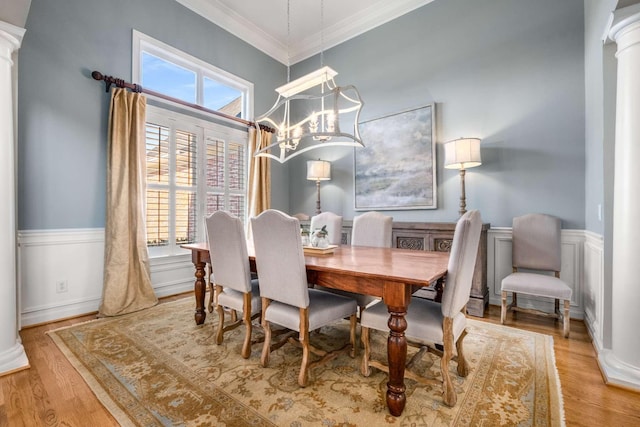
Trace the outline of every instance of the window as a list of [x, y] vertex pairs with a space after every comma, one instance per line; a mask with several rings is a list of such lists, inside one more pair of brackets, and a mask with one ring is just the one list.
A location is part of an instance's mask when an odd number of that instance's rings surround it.
[[147, 185], [146, 208], [147, 242], [151, 256], [175, 255], [181, 253], [180, 245], [205, 240], [204, 218], [217, 210], [226, 210], [246, 221], [248, 167], [247, 132], [148, 105], [146, 128], [146, 167]]
[[[226, 210], [246, 221], [247, 197], [248, 154], [246, 129], [238, 130], [235, 122], [221, 122], [218, 116], [207, 119], [206, 114], [151, 96], [152, 104], [147, 106], [146, 138], [146, 174], [147, 178], [146, 209], [147, 243], [151, 257], [166, 256], [187, 253], [179, 245], [205, 240], [204, 218], [217, 210]], [[253, 88], [252, 84], [142, 34], [134, 30], [133, 39], [133, 80], [146, 88], [182, 101], [198, 105], [236, 117], [245, 118], [251, 115]], [[168, 108], [156, 105], [165, 102]]]
[[132, 78], [133, 82], [139, 83], [145, 88], [186, 102], [205, 107], [212, 110], [219, 111], [231, 116], [245, 119], [252, 116], [253, 94], [253, 84], [247, 81], [152, 38], [134, 30], [133, 35], [133, 47]]

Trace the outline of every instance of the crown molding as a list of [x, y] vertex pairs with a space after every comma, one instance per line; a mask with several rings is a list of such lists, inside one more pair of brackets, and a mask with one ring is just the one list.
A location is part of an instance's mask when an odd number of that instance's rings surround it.
[[348, 16], [336, 23], [324, 29], [324, 46], [321, 46], [321, 36], [320, 32], [313, 33], [287, 48], [286, 44], [254, 25], [251, 21], [230, 8], [215, 0], [175, 0], [179, 3], [217, 25], [275, 59], [284, 64], [290, 63], [294, 64], [312, 56], [344, 42], [429, 3], [434, 0], [418, 0], [390, 1], [382, 0], [358, 12], [357, 16]]
[[226, 6], [213, 0], [175, 0], [179, 3], [239, 38], [250, 44], [254, 47], [282, 63], [287, 64], [287, 50], [285, 45], [281, 43], [274, 37], [256, 27], [252, 22]]

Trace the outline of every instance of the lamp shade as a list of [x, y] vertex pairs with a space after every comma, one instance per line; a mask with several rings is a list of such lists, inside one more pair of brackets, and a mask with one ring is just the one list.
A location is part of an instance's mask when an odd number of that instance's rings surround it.
[[444, 144], [445, 152], [445, 158], [444, 167], [448, 169], [467, 169], [481, 165], [480, 143], [480, 139], [476, 138], [461, 138]]
[[321, 160], [311, 160], [307, 162], [307, 179], [310, 180], [322, 181], [331, 179], [331, 166], [330, 162]]

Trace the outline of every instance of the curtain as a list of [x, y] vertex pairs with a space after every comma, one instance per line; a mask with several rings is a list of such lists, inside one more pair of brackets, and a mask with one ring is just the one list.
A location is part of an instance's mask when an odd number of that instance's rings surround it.
[[99, 310], [99, 316], [113, 316], [129, 313], [153, 306], [158, 302], [153, 290], [150, 277], [149, 260], [146, 239], [145, 213], [146, 175], [145, 122], [146, 98], [139, 93], [133, 93], [121, 88], [112, 89], [109, 122], [107, 181], [107, 196], [105, 238], [104, 278], [102, 300]]
[[[249, 174], [249, 187], [248, 191], [249, 203], [249, 207], [248, 212], [249, 218], [253, 217], [270, 208], [271, 190], [270, 167], [270, 162], [268, 158], [264, 157], [254, 157], [253, 154], [258, 150], [271, 144], [272, 133], [264, 130], [258, 130], [250, 126], [249, 131], [249, 143], [251, 159]], [[258, 138], [258, 132], [260, 132], [260, 138]]]

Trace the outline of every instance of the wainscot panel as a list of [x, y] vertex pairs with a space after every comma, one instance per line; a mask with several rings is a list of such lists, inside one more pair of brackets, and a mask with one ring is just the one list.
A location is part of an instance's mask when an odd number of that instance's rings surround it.
[[[65, 229], [61, 230], [18, 231], [18, 304], [20, 316], [19, 323], [20, 327], [76, 316], [97, 311], [101, 302], [104, 260], [104, 229]], [[155, 293], [159, 297], [170, 295], [192, 290], [194, 281], [193, 266], [188, 255], [153, 259], [150, 261], [152, 281]]]

